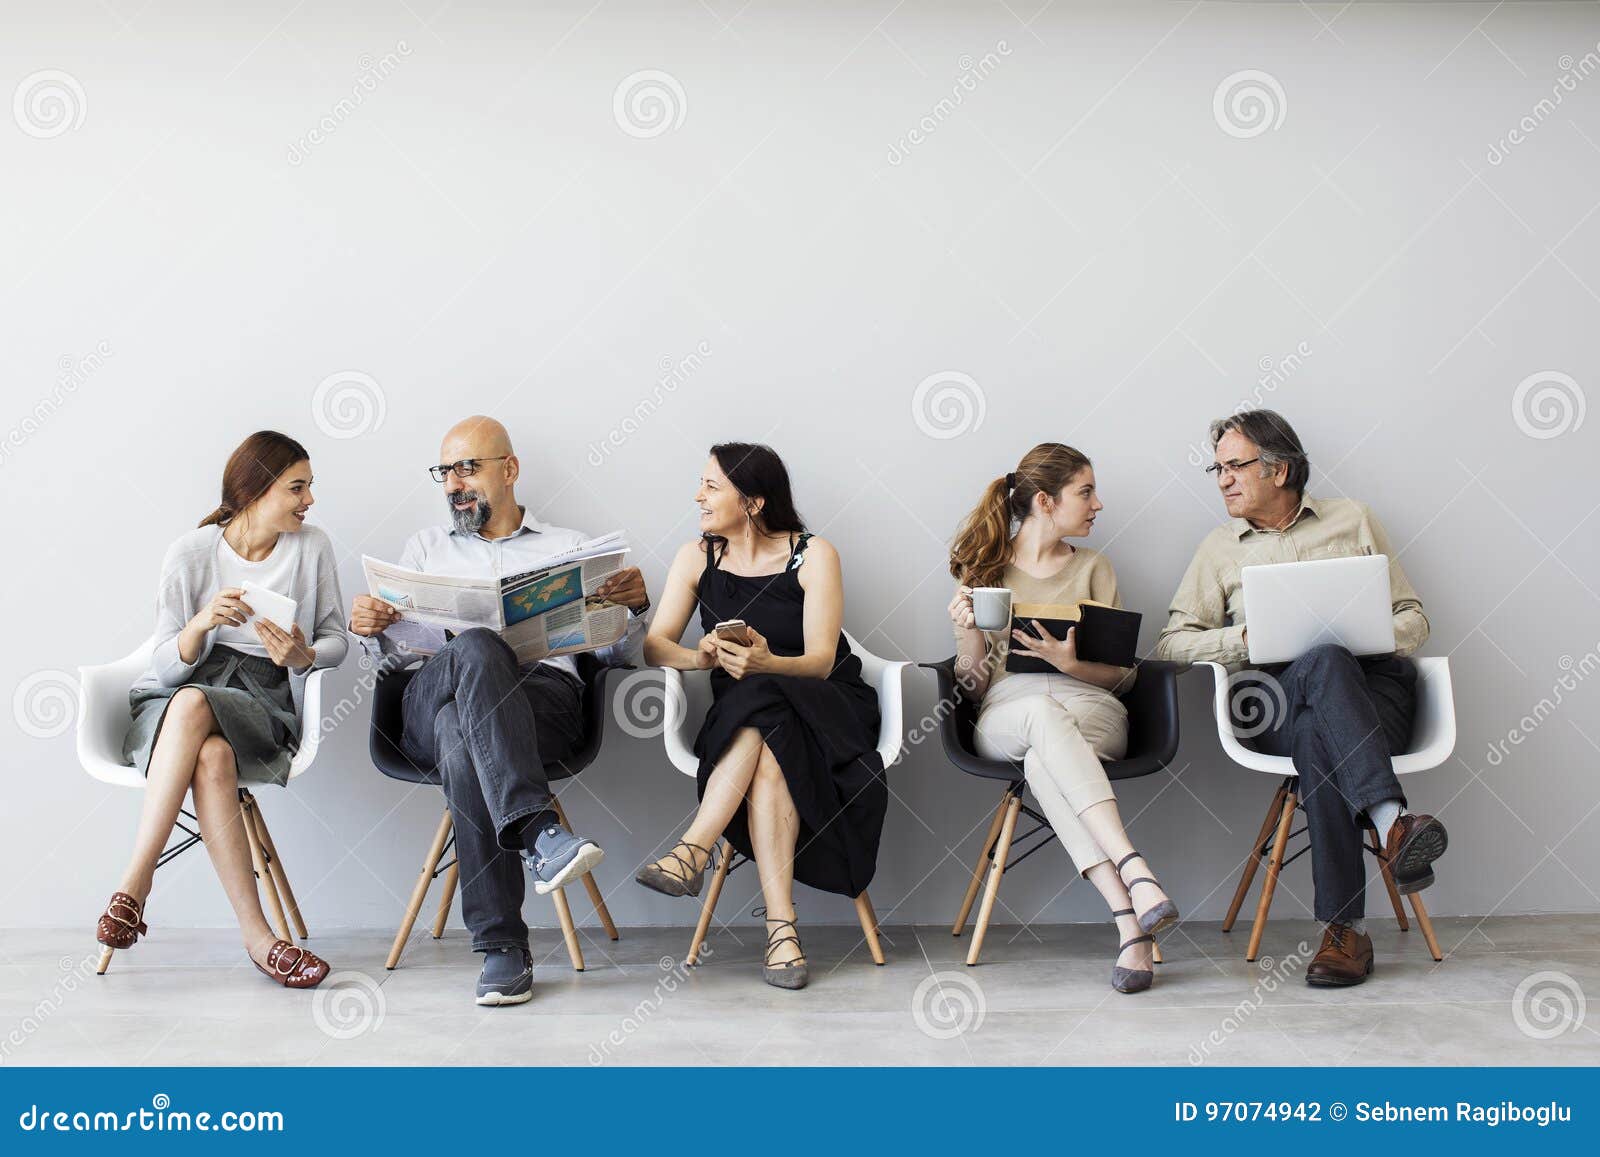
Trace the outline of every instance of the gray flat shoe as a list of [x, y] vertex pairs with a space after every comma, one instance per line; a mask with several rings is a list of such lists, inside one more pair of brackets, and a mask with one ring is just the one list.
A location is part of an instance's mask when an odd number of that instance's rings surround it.
[[[1136, 917], [1143, 932], [1154, 934], [1179, 919], [1179, 911], [1170, 899], [1164, 899]], [[1143, 876], [1130, 880], [1122, 877], [1123, 866], [1133, 859], [1143, 859], [1141, 852], [1134, 851], [1117, 863], [1116, 869], [1132, 899], [1132, 887], [1143, 884], [1160, 888], [1160, 883], [1150, 876]]]
[[[1115, 991], [1127, 994], [1138, 993], [1149, 989], [1153, 985], [1154, 971], [1149, 969], [1131, 969], [1114, 965], [1111, 978], [1111, 985]], [[1149, 933], [1131, 938], [1119, 946], [1119, 954], [1134, 945], [1145, 942], [1154, 943], [1154, 936]], [[1113, 916], [1133, 915], [1134, 909], [1113, 911]]]
[[[794, 921], [767, 918], [767, 922], [776, 926], [769, 929], [763, 971], [763, 979], [767, 984], [784, 989], [797, 990], [806, 987], [809, 978], [808, 967], [803, 955], [799, 959], [774, 965], [771, 960], [774, 949], [785, 943], [794, 943], [797, 950], [804, 952], [797, 934], [798, 930]], [[751, 912], [753, 916], [766, 917], [766, 908], [758, 908]], [[790, 930], [787, 935], [780, 935], [786, 928]]]
[[[702, 888], [706, 868], [711, 862], [713, 851], [687, 841], [679, 841], [667, 855], [666, 859], [673, 861], [664, 868], [655, 863], [645, 864], [634, 877], [637, 883], [666, 895], [676, 897], [686, 896], [697, 897]], [[696, 870], [692, 857], [687, 859], [677, 854], [677, 848], [685, 848], [704, 853], [706, 857], [705, 863]]]

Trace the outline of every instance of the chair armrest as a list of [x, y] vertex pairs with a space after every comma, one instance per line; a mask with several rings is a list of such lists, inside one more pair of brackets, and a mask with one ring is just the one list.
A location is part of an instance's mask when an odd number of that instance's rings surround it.
[[1129, 732], [1125, 760], [1152, 758], [1163, 767], [1175, 758], [1179, 743], [1179, 711], [1176, 687], [1180, 669], [1177, 663], [1147, 659], [1138, 665], [1136, 682], [1122, 698], [1129, 714]]
[[111, 663], [78, 667], [78, 704], [76, 744], [80, 762], [87, 768], [92, 760], [107, 760], [122, 765], [122, 745], [132, 721], [129, 699], [129, 689], [148, 667], [154, 641], [148, 640], [139, 649]]
[[876, 689], [880, 713], [880, 728], [877, 748], [885, 769], [898, 762], [904, 741], [903, 722], [903, 671], [912, 664], [904, 661], [891, 661], [883, 664]]
[[691, 718], [689, 688], [683, 672], [675, 668], [662, 668], [664, 684], [662, 739], [668, 758], [680, 772], [693, 776], [698, 774], [699, 760], [693, 751], [695, 736], [700, 720]]
[[322, 702], [322, 681], [327, 672], [326, 667], [311, 670], [303, 682], [300, 718], [300, 740], [289, 769], [288, 778], [292, 779], [309, 769], [315, 757], [322, 735], [323, 725]]

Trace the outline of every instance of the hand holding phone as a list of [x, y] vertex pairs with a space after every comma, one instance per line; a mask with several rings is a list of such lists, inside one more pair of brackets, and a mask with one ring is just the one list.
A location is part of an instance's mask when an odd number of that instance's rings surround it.
[[749, 646], [753, 643], [747, 624], [741, 619], [734, 619], [720, 622], [714, 625], [714, 633], [718, 639], [730, 642], [740, 646]]

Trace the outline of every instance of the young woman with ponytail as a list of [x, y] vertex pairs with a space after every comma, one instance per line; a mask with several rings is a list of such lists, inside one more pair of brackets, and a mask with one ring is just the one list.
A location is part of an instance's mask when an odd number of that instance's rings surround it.
[[[992, 481], [957, 533], [950, 554], [950, 571], [960, 584], [949, 606], [957, 648], [957, 671], [966, 695], [980, 703], [975, 739], [979, 755], [1023, 762], [1026, 781], [1081, 875], [1095, 885], [1113, 911], [1122, 941], [1110, 983], [1118, 992], [1141, 992], [1153, 983], [1152, 950], [1154, 932], [1177, 918], [1178, 911], [1128, 839], [1102, 760], [1119, 758], [1127, 748], [1127, 714], [1115, 692], [1130, 686], [1137, 670], [1079, 660], [1073, 630], [1061, 641], [1009, 629], [987, 633], [974, 626], [973, 587], [1009, 587], [1014, 604], [1073, 604], [1088, 598], [1120, 608], [1115, 572], [1105, 555], [1064, 541], [1088, 536], [1102, 508], [1090, 459], [1069, 446], [1046, 442], [1029, 450], [1014, 471]], [[1047, 662], [1055, 673], [1011, 673], [1004, 666], [1011, 647]]]
[[[145, 931], [144, 908], [160, 856], [189, 791], [206, 849], [238, 919], [246, 950], [260, 970], [285, 988], [313, 988], [329, 973], [327, 962], [274, 936], [260, 906], [238, 795], [240, 784], [284, 783], [300, 736], [296, 709], [303, 677], [313, 668], [338, 666], [348, 647], [333, 548], [324, 532], [303, 522], [313, 502], [309, 455], [298, 442], [278, 432], [253, 433], [232, 453], [225, 467], [219, 506], [167, 549], [158, 590], [155, 646], [150, 668], [129, 692], [132, 724], [122, 747], [125, 760], [145, 773], [147, 784], [132, 857], [97, 927], [97, 940], [109, 949], [130, 949]], [[296, 618], [289, 633], [252, 612], [240, 589], [246, 579], [297, 601]]]

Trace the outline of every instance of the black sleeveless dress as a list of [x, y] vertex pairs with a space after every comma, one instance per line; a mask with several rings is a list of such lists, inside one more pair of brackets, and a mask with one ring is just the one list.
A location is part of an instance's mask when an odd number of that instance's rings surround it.
[[[718, 667], [710, 673], [714, 700], [696, 740], [698, 794], [703, 797], [710, 774], [740, 728], [757, 728], [781, 767], [800, 820], [793, 871], [797, 880], [813, 888], [854, 897], [866, 889], [873, 877], [888, 798], [885, 770], [876, 748], [880, 719], [876, 692], [862, 680], [860, 660], [852, 654], [841, 631], [833, 669], [827, 679], [762, 673], [736, 680]], [[719, 568], [721, 539], [706, 539], [706, 561], [698, 589], [702, 627], [709, 635], [719, 621], [742, 619], [761, 634], [774, 655], [792, 657], [804, 654], [803, 609], [805, 594], [797, 576], [810, 535], [804, 534], [792, 546], [788, 566], [780, 574], [751, 577], [734, 575]], [[746, 806], [742, 805], [724, 833], [737, 851], [751, 855]]]

